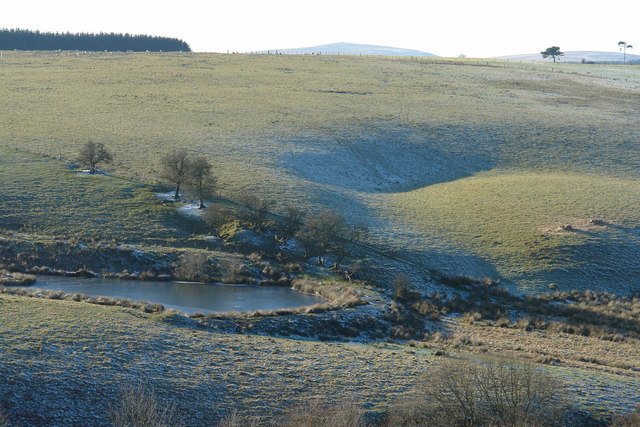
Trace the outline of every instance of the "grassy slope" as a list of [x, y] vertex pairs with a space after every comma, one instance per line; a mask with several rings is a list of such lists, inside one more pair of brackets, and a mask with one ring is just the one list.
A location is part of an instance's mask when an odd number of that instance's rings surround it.
[[[470, 252], [492, 260], [501, 274], [524, 284], [534, 285], [545, 281], [558, 283], [570, 287], [591, 286], [597, 277], [597, 285], [627, 292], [637, 291], [640, 268], [640, 186], [636, 180], [615, 178], [597, 175], [555, 172], [549, 173], [530, 172], [496, 173], [492, 172], [392, 196], [400, 211], [407, 214], [409, 222], [435, 235], [442, 233]], [[437, 246], [437, 241], [425, 242], [417, 241], [414, 246]], [[559, 226], [571, 224], [574, 231], [559, 230]], [[603, 224], [589, 222], [592, 218], [604, 220]]]
[[[637, 148], [640, 72], [637, 67], [618, 67], [465, 61], [421, 60], [351, 57], [212, 55], [197, 54], [68, 56], [64, 53], [6, 53], [3, 60], [0, 115], [0, 143], [69, 158], [87, 138], [108, 143], [118, 160], [110, 168], [120, 174], [152, 180], [156, 178], [156, 158], [177, 143], [214, 160], [227, 195], [248, 189], [278, 200], [313, 207], [325, 205], [345, 211], [354, 221], [369, 223], [375, 230], [374, 236], [398, 248], [409, 248], [410, 256], [452, 273], [502, 276], [540, 286], [552, 280], [567, 286], [607, 288], [622, 280], [627, 289], [638, 285], [632, 274], [638, 266], [628, 261], [637, 249], [637, 242], [626, 243], [619, 232], [598, 235], [619, 263], [613, 267], [618, 273], [591, 268], [583, 275], [558, 275], [558, 268], [588, 267], [589, 255], [571, 245], [559, 249], [553, 238], [534, 243], [530, 227], [544, 227], [560, 218], [583, 218], [617, 212], [637, 199], [640, 152]], [[545, 173], [576, 190], [568, 200], [558, 196], [546, 201], [547, 192], [527, 189], [527, 176]], [[498, 187], [508, 187], [504, 197], [524, 193], [537, 199], [517, 204], [493, 197]], [[636, 213], [604, 218], [634, 231], [639, 221]], [[487, 209], [473, 209], [489, 200], [509, 209], [493, 219], [486, 219]], [[474, 196], [461, 201], [462, 210], [447, 207], [451, 190]], [[558, 262], [524, 260], [529, 253], [560, 253]], [[591, 200], [583, 190], [591, 187], [590, 179], [606, 191]], [[490, 169], [491, 173], [464, 182], [455, 181]], [[529, 219], [532, 206], [545, 207], [537, 216]], [[439, 197], [424, 209], [424, 195]], [[450, 187], [428, 187], [451, 180]], [[618, 242], [625, 242], [622, 250], [614, 250]], [[503, 241], [495, 248], [496, 233]], [[533, 245], [523, 252], [524, 240]]]
[[183, 217], [176, 213], [174, 208], [158, 204], [151, 187], [145, 184], [101, 175], [92, 176], [78, 173], [67, 164], [53, 159], [7, 149], [0, 148], [0, 180], [2, 191], [0, 197], [0, 222], [18, 223], [25, 224], [27, 231], [66, 236], [77, 234], [85, 237], [106, 240], [114, 239], [118, 242], [161, 242], [185, 235], [182, 229], [189, 224]]
[[[370, 410], [379, 411], [411, 390], [418, 376], [439, 360], [426, 351], [397, 346], [387, 349], [348, 344], [310, 342], [260, 336], [230, 334], [208, 329], [195, 328], [193, 320], [147, 315], [137, 311], [72, 302], [20, 297], [1, 294], [0, 302], [0, 400], [21, 425], [101, 425], [105, 423], [108, 406], [114, 404], [120, 391], [128, 385], [140, 382], [154, 390], [162, 402], [173, 402], [181, 414], [188, 419], [187, 425], [210, 425], [219, 417], [236, 409], [242, 411], [250, 410], [262, 415], [277, 414], [282, 408], [313, 398], [352, 399]], [[575, 402], [600, 414], [627, 412], [638, 398], [638, 376], [632, 373], [618, 375], [578, 368], [549, 368], [566, 381], [577, 396]], [[504, 347], [513, 350], [513, 340]], [[535, 339], [546, 341], [544, 336]]]

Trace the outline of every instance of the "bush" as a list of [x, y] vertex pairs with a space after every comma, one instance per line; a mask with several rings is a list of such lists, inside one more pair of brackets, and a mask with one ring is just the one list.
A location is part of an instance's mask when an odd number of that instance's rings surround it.
[[198, 252], [189, 252], [182, 254], [179, 258], [178, 263], [174, 271], [175, 277], [182, 280], [195, 281], [209, 281], [212, 274], [212, 268], [209, 264], [209, 260], [206, 253]]
[[635, 410], [635, 411], [627, 415], [627, 416], [615, 418], [612, 422], [612, 427], [635, 427], [640, 426], [640, 405]]
[[10, 420], [8, 415], [5, 411], [1, 405], [0, 407], [0, 427], [10, 427], [11, 425]]
[[281, 242], [285, 243], [295, 235], [301, 228], [304, 222], [304, 212], [298, 208], [291, 206], [286, 206], [282, 214], [282, 218], [276, 223], [276, 233], [278, 238]]
[[245, 193], [238, 196], [238, 202], [246, 207], [240, 213], [242, 221], [250, 228], [260, 231], [269, 226], [272, 225], [272, 221], [268, 221], [269, 209], [273, 206], [273, 202], [261, 198], [257, 196]]
[[563, 398], [563, 388], [561, 384], [532, 365], [503, 360], [491, 360], [481, 364], [464, 362], [459, 360], [450, 360], [433, 369], [422, 379], [419, 391], [423, 396], [397, 406], [389, 415], [387, 421], [389, 425], [470, 426], [497, 426], [552, 425], [562, 419], [562, 412], [566, 409]]
[[179, 419], [174, 405], [159, 404], [152, 391], [146, 389], [141, 386], [127, 388], [122, 392], [120, 400], [117, 405], [111, 408], [109, 412], [111, 422], [114, 426], [125, 427], [171, 427], [183, 425]]
[[228, 223], [238, 219], [238, 212], [232, 208], [219, 203], [209, 204], [203, 215], [203, 218], [206, 224], [210, 226], [219, 234], [220, 228]]
[[286, 427], [297, 427], [301, 426], [310, 427], [363, 427], [366, 425], [364, 419], [364, 411], [353, 402], [347, 402], [335, 405], [330, 405], [317, 400], [312, 400], [304, 404], [291, 407], [286, 412], [282, 421], [279, 425]]

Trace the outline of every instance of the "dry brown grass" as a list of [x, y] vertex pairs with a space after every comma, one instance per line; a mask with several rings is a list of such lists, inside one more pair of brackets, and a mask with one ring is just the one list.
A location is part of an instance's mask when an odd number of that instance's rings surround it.
[[335, 283], [326, 283], [304, 279], [296, 279], [291, 282], [291, 288], [312, 295], [320, 296], [327, 299], [328, 301], [308, 306], [270, 310], [258, 310], [250, 312], [236, 312], [212, 313], [207, 316], [213, 319], [240, 318], [279, 316], [293, 314], [301, 314], [318, 313], [362, 305], [367, 303], [365, 299], [353, 288], [343, 284]]
[[622, 342], [607, 341], [596, 337], [567, 333], [560, 330], [546, 329], [541, 330], [532, 328], [495, 326], [488, 322], [476, 322], [470, 323], [450, 320], [445, 323], [448, 331], [445, 339], [440, 334], [436, 344], [434, 336], [427, 339], [438, 346], [462, 349], [477, 353], [486, 353], [501, 354], [512, 357], [542, 363], [581, 367], [612, 372], [622, 372], [628, 375], [638, 376], [637, 372], [640, 372], [640, 361], [637, 356], [640, 341], [636, 339], [627, 339]]
[[241, 414], [236, 411], [220, 422], [219, 427], [256, 427], [260, 426], [271, 427], [366, 427], [364, 412], [360, 406], [353, 402], [347, 400], [332, 404], [318, 399], [311, 399], [305, 403], [288, 407], [281, 416], [270, 419], [248, 414]]
[[36, 277], [31, 274], [26, 274], [15, 272], [10, 272], [6, 270], [0, 270], [0, 286], [26, 286], [31, 285], [36, 282]]

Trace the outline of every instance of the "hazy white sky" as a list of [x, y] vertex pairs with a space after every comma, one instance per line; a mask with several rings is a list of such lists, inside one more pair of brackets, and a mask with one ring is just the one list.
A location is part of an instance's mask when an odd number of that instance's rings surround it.
[[239, 52], [318, 45], [340, 41], [417, 49], [444, 56], [486, 57], [522, 53], [535, 53], [553, 45], [560, 46], [563, 51], [578, 50], [617, 51], [617, 42], [622, 40], [639, 47], [628, 52], [640, 54], [640, 0], [539, 0], [535, 1], [501, 0], [399, 0], [389, 1], [367, 0], [329, 0], [315, 1], [293, 0], [183, 0], [179, 1], [137, 0], [83, 1], [77, 0], [21, 0], [3, 2], [0, 23], [0, 27], [63, 32], [123, 32], [177, 37], [188, 42], [194, 51], [218, 52], [235, 51]]

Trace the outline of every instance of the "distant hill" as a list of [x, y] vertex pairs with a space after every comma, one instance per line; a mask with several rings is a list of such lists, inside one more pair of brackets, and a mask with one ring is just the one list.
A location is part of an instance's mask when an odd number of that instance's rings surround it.
[[[623, 59], [623, 54], [619, 52], [579, 51], [568, 51], [560, 58], [560, 62], [582, 62], [583, 59], [588, 62], [603, 63], [622, 63]], [[523, 54], [495, 57], [495, 59], [530, 61], [553, 61], [550, 59], [543, 59], [540, 53], [530, 53], [528, 54]], [[628, 63], [640, 63], [640, 55], [635, 55], [627, 52], [626, 59]]]
[[174, 38], [144, 35], [137, 35], [113, 33], [55, 33], [16, 29], [0, 29], [0, 50], [71, 50], [94, 51], [136, 51], [140, 52], [149, 51], [191, 51], [189, 45], [184, 41]]
[[410, 56], [433, 57], [438, 56], [431, 53], [416, 50], [375, 45], [360, 44], [343, 42], [309, 47], [281, 49], [276, 49], [265, 51], [259, 53], [307, 54], [347, 55], [366, 55], [389, 56]]

